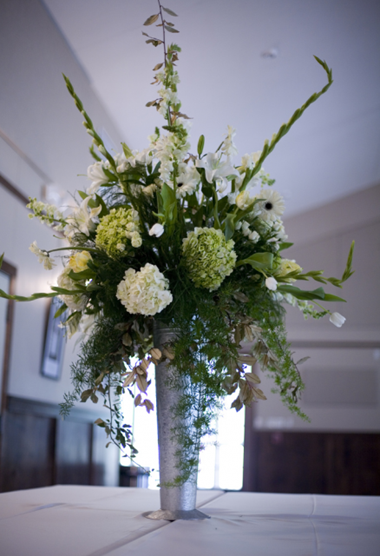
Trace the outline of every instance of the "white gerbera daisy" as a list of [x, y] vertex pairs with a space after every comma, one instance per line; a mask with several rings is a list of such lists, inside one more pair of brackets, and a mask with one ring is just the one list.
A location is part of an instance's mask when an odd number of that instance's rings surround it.
[[260, 203], [260, 210], [261, 208], [260, 218], [266, 221], [275, 222], [283, 213], [285, 208], [284, 201], [282, 197], [277, 191], [273, 190], [262, 190], [257, 197], [264, 200]]

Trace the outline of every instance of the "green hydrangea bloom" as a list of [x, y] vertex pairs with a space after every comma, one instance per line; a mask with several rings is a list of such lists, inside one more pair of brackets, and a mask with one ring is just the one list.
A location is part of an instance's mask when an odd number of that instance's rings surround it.
[[111, 209], [110, 213], [102, 218], [97, 228], [95, 240], [97, 247], [105, 250], [110, 257], [116, 258], [121, 256], [125, 250], [129, 239], [133, 247], [140, 247], [142, 243], [139, 224], [138, 213], [133, 209], [120, 208]]
[[227, 276], [231, 274], [235, 266], [236, 260], [236, 252], [233, 250], [234, 244], [233, 240], [226, 241], [225, 237], [221, 230], [217, 230], [213, 228], [195, 228], [194, 231], [188, 232], [187, 238], [183, 239], [183, 244], [182, 248], [186, 266], [189, 272], [190, 277], [196, 286], [206, 288], [210, 291], [216, 290]]

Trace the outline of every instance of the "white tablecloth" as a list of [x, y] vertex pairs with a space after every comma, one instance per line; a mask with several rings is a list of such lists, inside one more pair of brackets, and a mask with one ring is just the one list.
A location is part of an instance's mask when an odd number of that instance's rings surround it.
[[380, 497], [333, 496], [249, 493], [210, 491], [198, 491], [198, 506], [212, 518], [201, 521], [153, 521], [143, 517], [142, 512], [159, 509], [159, 492], [144, 489], [73, 486], [55, 486], [0, 494], [0, 556], [9, 556], [191, 556], [380, 556]]

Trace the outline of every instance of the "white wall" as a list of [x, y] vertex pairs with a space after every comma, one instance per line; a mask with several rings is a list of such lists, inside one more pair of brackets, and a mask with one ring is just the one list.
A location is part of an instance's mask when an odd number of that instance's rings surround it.
[[[307, 431], [380, 431], [380, 295], [379, 288], [380, 266], [380, 186], [374, 186], [319, 208], [286, 220], [284, 228], [295, 245], [283, 255], [296, 260], [305, 270], [325, 270], [325, 275], [340, 277], [344, 269], [348, 251], [352, 240], [356, 241], [353, 264], [356, 273], [343, 285], [343, 290], [327, 286], [328, 291], [346, 299], [347, 303], [325, 304], [333, 311], [338, 311], [348, 319], [340, 330], [333, 326], [326, 317], [317, 321], [309, 319], [306, 323], [300, 311], [290, 307], [287, 314], [288, 339], [294, 344], [295, 360], [311, 356], [300, 368], [306, 387], [300, 405], [311, 419], [311, 424], [303, 422], [285, 409], [277, 396], [271, 394], [272, 382], [263, 377], [263, 389], [269, 400], [255, 405], [255, 426], [260, 429], [276, 429], [283, 428]], [[317, 283], [310, 282], [300, 286], [308, 289], [319, 287]]]
[[[52, 182], [65, 191], [86, 187], [86, 177], [77, 177], [77, 174], [85, 174], [91, 159], [88, 150], [91, 142], [81, 123], [83, 119], [67, 91], [61, 73], [68, 75], [98, 129], [105, 129], [117, 145], [121, 140], [118, 132], [94, 93], [84, 72], [44, 7], [38, 0], [1, 0], [0, 32], [0, 173], [26, 196], [41, 198], [43, 187]], [[16, 303], [11, 354], [8, 394], [48, 402], [61, 402], [63, 392], [70, 389], [69, 364], [75, 358], [74, 347], [75, 339], [67, 343], [62, 378], [56, 381], [40, 376], [40, 371], [46, 312], [46, 299], [29, 303]], [[27, 211], [20, 201], [0, 185], [0, 252], [5, 252], [5, 260], [17, 268], [16, 294], [27, 295], [37, 291], [48, 291], [60, 269], [46, 272], [28, 248], [35, 239], [40, 247], [48, 249], [60, 245], [60, 240], [54, 238], [50, 229], [33, 220], [29, 220]]]

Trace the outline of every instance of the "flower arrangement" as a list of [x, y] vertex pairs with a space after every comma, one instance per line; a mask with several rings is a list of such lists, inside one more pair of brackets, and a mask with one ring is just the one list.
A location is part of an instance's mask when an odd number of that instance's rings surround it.
[[[186, 431], [179, 431], [180, 439], [188, 454], [182, 470], [184, 474], [195, 463], [191, 446], [199, 446], [199, 438], [208, 431], [219, 399], [226, 394], [237, 393], [232, 405], [236, 410], [266, 397], [258, 386], [260, 378], [246, 367], [257, 363], [274, 378], [276, 389], [290, 410], [305, 418], [297, 404], [303, 385], [297, 364], [293, 361], [284, 326], [285, 304], [296, 306], [306, 317], [321, 318], [328, 314], [333, 325], [341, 326], [345, 319], [337, 313], [332, 313], [320, 303], [345, 300], [325, 292], [321, 284], [331, 284], [339, 288], [351, 275], [353, 243], [342, 278], [324, 277], [322, 270], [304, 272], [296, 262], [283, 257], [284, 250], [290, 246], [282, 220], [284, 200], [272, 187], [275, 181], [263, 170], [263, 162], [304, 111], [332, 86], [332, 72], [325, 62], [315, 57], [326, 73], [328, 82], [321, 91], [312, 95], [259, 151], [244, 155], [238, 164], [232, 163], [237, 151], [234, 141], [235, 130], [229, 126], [225, 137], [215, 152], [204, 153], [205, 137], [200, 136], [195, 155], [189, 143], [189, 118], [182, 112], [178, 92], [179, 77], [175, 66], [181, 50], [177, 43], [167, 44], [166, 35], [178, 32], [170, 19], [177, 15], [158, 1], [158, 12], [147, 19], [145, 26], [156, 24], [162, 31], [161, 39], [144, 33], [147, 44], [163, 47], [164, 59], [154, 67], [154, 83], [159, 86], [158, 97], [146, 105], [156, 108], [166, 122], [149, 137], [149, 145], [141, 152], [133, 151], [123, 142], [121, 153], [109, 153], [69, 80], [65, 77], [67, 88], [84, 119], [85, 128], [92, 138], [91, 153], [95, 162], [86, 170], [90, 183], [85, 190], [77, 192], [78, 206], [65, 216], [55, 207], [30, 198], [30, 216], [61, 232], [63, 248], [45, 251], [34, 242], [30, 248], [47, 270], [54, 267], [53, 252], [58, 252], [64, 266], [53, 291], [24, 298], [0, 293], [2, 297], [24, 301], [45, 297], [59, 296], [63, 304], [55, 316], [66, 315], [64, 323], [69, 338], [79, 330], [83, 335], [78, 361], [72, 367], [73, 392], [66, 394], [61, 407], [64, 417], [76, 401], [97, 403], [100, 394], [111, 412], [108, 420], [98, 419], [95, 423], [104, 428], [110, 440], [135, 455], [129, 425], [123, 422], [118, 398], [128, 390], [137, 406], [144, 406], [149, 413], [155, 405], [149, 398], [150, 366], [166, 358], [179, 374], [188, 376], [193, 387], [174, 411], [192, 415], [196, 398], [197, 411], [193, 421], [197, 441]], [[156, 320], [177, 331], [176, 340], [164, 346], [154, 345], [153, 326]], [[307, 291], [298, 288], [294, 282], [316, 280], [321, 287]], [[243, 341], [252, 346], [249, 354], [241, 355]], [[139, 393], [135, 398], [131, 388], [136, 382]]]

